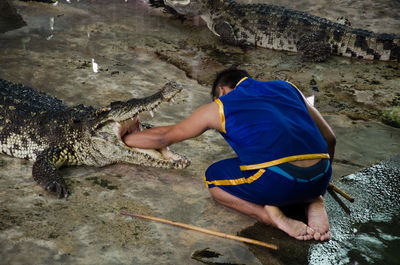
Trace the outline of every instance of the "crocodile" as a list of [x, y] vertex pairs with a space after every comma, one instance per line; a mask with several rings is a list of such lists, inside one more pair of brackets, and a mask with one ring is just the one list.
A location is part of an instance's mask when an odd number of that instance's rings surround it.
[[293, 10], [280, 6], [264, 4], [240, 4], [232, 0], [164, 0], [165, 5], [173, 8], [182, 15], [199, 16], [206, 22], [209, 29], [223, 41], [229, 44], [243, 46], [262, 47], [277, 50], [283, 50], [301, 53], [304, 58], [318, 62], [326, 60], [331, 55], [336, 55], [364, 59], [400, 62], [400, 35], [384, 33], [376, 33], [365, 30], [352, 28], [348, 23], [335, 22], [300, 11]]
[[58, 169], [63, 166], [83, 165], [96, 166], [100, 167], [115, 163], [122, 162], [139, 165], [166, 168], [185, 168], [191, 163], [186, 157], [164, 148], [158, 150], [133, 148], [129, 147], [121, 140], [124, 134], [148, 129], [152, 126], [140, 120], [139, 113], [148, 112], [153, 116], [153, 111], [163, 102], [171, 102], [178, 93], [182, 90], [182, 86], [172, 81], [165, 84], [161, 90], [151, 96], [140, 98], [133, 98], [126, 101], [115, 101], [105, 107], [97, 108], [80, 104], [72, 107], [67, 106], [60, 100], [30, 87], [0, 79], [0, 149], [2, 153], [15, 157], [33, 161], [32, 173], [33, 179], [45, 189], [60, 198], [69, 196], [68, 188]]

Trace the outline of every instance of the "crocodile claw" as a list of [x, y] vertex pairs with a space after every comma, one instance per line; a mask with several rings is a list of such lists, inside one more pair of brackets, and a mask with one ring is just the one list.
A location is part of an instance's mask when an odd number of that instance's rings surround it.
[[[66, 149], [61, 147], [57, 146], [56, 147], [52, 147], [45, 150], [40, 154], [39, 154], [37, 159], [33, 165], [32, 170], [32, 175], [35, 181], [41, 185], [45, 190], [55, 194], [59, 198], [64, 198], [68, 197], [69, 193], [67, 185], [62, 177], [58, 173], [58, 168], [61, 165], [55, 166], [59, 161], [63, 162], [63, 158], [61, 152]], [[57, 159], [54, 161], [52, 160]]]
[[51, 181], [44, 185], [46, 190], [57, 194], [58, 198], [66, 198], [68, 197], [70, 193], [69, 192], [66, 184], [63, 179], [60, 178], [60, 179], [51, 180]]

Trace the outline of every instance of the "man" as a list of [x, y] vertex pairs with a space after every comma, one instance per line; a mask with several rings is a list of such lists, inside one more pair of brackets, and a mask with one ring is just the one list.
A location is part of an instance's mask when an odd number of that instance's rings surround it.
[[[185, 120], [175, 125], [158, 127], [132, 134], [126, 134], [123, 138], [126, 145], [141, 148], [161, 148], [183, 140], [195, 137], [210, 129], [218, 130], [236, 152], [239, 157], [216, 162], [206, 170], [205, 181], [211, 194], [218, 202], [273, 226], [300, 240], [328, 240], [330, 236], [328, 218], [321, 195], [325, 193], [331, 177], [331, 162], [333, 161], [335, 145], [335, 134], [317, 110], [309, 104], [302, 94], [293, 84], [281, 81], [271, 81], [263, 82], [251, 79], [246, 71], [230, 68], [218, 73], [212, 89], [213, 102], [199, 107]], [[302, 202], [308, 202], [307, 211], [308, 224], [285, 216], [278, 207]]]

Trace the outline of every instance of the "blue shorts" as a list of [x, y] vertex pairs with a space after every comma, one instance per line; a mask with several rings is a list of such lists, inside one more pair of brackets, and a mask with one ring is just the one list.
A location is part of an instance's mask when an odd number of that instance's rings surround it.
[[296, 166], [290, 163], [286, 163], [266, 168], [256, 170], [240, 171], [240, 162], [238, 158], [232, 158], [213, 163], [207, 170], [205, 176], [205, 181], [208, 188], [218, 187], [227, 192], [244, 200], [263, 205], [270, 205], [281, 206], [309, 201], [325, 193], [330, 181], [332, 170], [329, 159], [323, 159], [314, 165], [306, 168]]

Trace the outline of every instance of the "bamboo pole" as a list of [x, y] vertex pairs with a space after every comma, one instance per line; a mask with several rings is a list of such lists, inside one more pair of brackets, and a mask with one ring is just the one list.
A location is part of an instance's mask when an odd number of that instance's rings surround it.
[[328, 191], [329, 193], [336, 202], [338, 202], [338, 203], [347, 214], [350, 214], [351, 212], [350, 210], [345, 204], [339, 197], [335, 191], [333, 189], [329, 188]]
[[351, 202], [354, 202], [354, 198], [347, 194], [343, 191], [338, 188], [338, 187], [331, 183], [329, 183], [329, 188], [336, 192], [342, 196], [346, 199]]
[[257, 245], [266, 247], [272, 249], [277, 250], [278, 246], [260, 241], [247, 238], [228, 234], [211, 230], [186, 224], [178, 222], [170, 221], [165, 219], [149, 216], [137, 214], [122, 212], [120, 213], [125, 216], [136, 217], [160, 222], [188, 229], [212, 235], [230, 239], [243, 242]]

